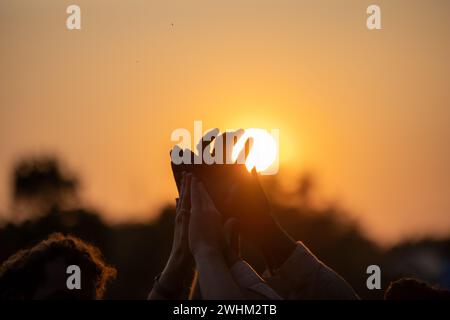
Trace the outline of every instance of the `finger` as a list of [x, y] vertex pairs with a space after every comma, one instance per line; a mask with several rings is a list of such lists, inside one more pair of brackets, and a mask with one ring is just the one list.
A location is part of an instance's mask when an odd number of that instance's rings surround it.
[[221, 164], [225, 162], [224, 154], [224, 150], [225, 144], [224, 132], [216, 137], [213, 152], [212, 150], [212, 155], [216, 160], [218, 164]]
[[197, 151], [199, 155], [203, 155], [204, 151], [206, 148], [210, 149], [210, 145], [215, 138], [216, 138], [219, 133], [219, 129], [218, 128], [214, 128], [206, 133], [198, 143], [196, 147]]
[[176, 162], [174, 158], [177, 157], [182, 157], [183, 155], [183, 150], [179, 147], [181, 146], [175, 145], [169, 153], [172, 162]]
[[180, 209], [178, 212], [179, 223], [181, 223], [182, 237], [182, 241], [188, 241], [189, 217], [190, 219], [190, 201], [191, 177], [191, 173], [185, 173], [183, 180], [183, 193], [182, 197], [180, 201]]
[[181, 164], [175, 164], [174, 159], [174, 157], [183, 157], [183, 152], [179, 146], [175, 146], [170, 152], [172, 173], [173, 173], [174, 178], [177, 188], [178, 194], [180, 194], [182, 185], [181, 182], [182, 171], [184, 166]]
[[182, 202], [184, 189], [185, 175], [186, 174], [185, 171], [183, 171], [181, 172], [180, 185], [180, 190], [179, 197], [180, 203]]
[[223, 150], [223, 154], [224, 164], [226, 164], [230, 163], [229, 161], [230, 155], [229, 157], [229, 152], [232, 148], [231, 144], [233, 143], [232, 136], [229, 131], [224, 133]]
[[244, 129], [237, 129], [239, 130], [228, 132], [227, 131], [226, 140], [227, 141], [225, 154], [226, 164], [232, 164], [233, 162], [232, 156], [234, 147], [238, 141], [244, 133]]
[[245, 130], [243, 129], [239, 129], [235, 131], [234, 130], [233, 134], [236, 138], [235, 142], [240, 139], [243, 134], [244, 134]]
[[206, 208], [211, 209], [214, 211], [218, 211], [217, 210], [213, 201], [209, 194], [204, 185], [201, 181], [198, 181], [197, 186], [198, 184], [198, 190], [200, 194], [200, 196], [202, 200], [202, 208]]
[[190, 200], [191, 194], [191, 174], [186, 174], [184, 178], [183, 193], [181, 204], [181, 211], [185, 213], [190, 211], [191, 205], [191, 198]]
[[202, 207], [202, 201], [203, 201], [200, 189], [199, 188], [199, 181], [198, 179], [194, 174], [191, 179], [191, 190], [190, 188], [191, 194], [191, 214], [195, 214], [201, 211]]
[[[184, 187], [182, 183], [181, 185], [180, 198], [177, 198], [177, 203], [175, 219], [175, 224], [177, 225], [181, 223], [182, 223], [182, 214], [181, 207], [183, 196], [185, 188]], [[184, 181], [184, 178], [181, 179]]]
[[182, 176], [180, 180], [181, 180], [180, 184], [181, 188], [180, 193], [180, 197], [178, 198], [176, 198], [176, 212], [178, 216], [181, 206], [183, 200], [183, 196], [185, 192], [184, 182], [185, 180], [184, 175], [185, 177], [185, 172], [182, 172]]
[[242, 151], [243, 150], [240, 151], [238, 155], [234, 161], [232, 156], [234, 153], [235, 148], [240, 140], [245, 131], [243, 129], [239, 129], [237, 130], [229, 133], [229, 140], [228, 140], [231, 145], [227, 150], [229, 154], [229, 160], [230, 160], [234, 162], [227, 162], [235, 164], [238, 160], [242, 160], [243, 155], [241, 155]]
[[196, 156], [194, 152], [193, 152], [189, 149], [184, 149], [183, 154], [184, 154], [183, 159], [189, 159], [189, 164], [194, 164], [195, 162], [195, 156]]
[[254, 139], [251, 137], [249, 137], [245, 142], [244, 146], [240, 151], [236, 159], [235, 163], [240, 164], [245, 164], [245, 162], [247, 159], [252, 147], [253, 147], [253, 143]]
[[245, 144], [244, 151], [245, 149], [245, 158], [246, 160], [248, 156], [252, 147], [253, 147], [254, 140], [251, 136], [249, 139], [248, 138]]

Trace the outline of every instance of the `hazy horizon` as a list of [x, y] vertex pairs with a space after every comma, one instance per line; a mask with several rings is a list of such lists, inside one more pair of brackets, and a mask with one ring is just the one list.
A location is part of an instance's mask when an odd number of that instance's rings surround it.
[[109, 221], [137, 221], [148, 218], [177, 195], [169, 164], [170, 134], [176, 128], [193, 129], [193, 120], [203, 120], [204, 130], [215, 127], [222, 129], [258, 127], [280, 129], [281, 169], [288, 178], [309, 170], [316, 174], [322, 199], [340, 202], [360, 222], [371, 238], [381, 243], [393, 243], [407, 237], [450, 235], [450, 93], [447, 86], [450, 69], [450, 2], [442, 0], [426, 1], [376, 1], [382, 11], [382, 30], [369, 31], [366, 27], [366, 8], [372, 1], [297, 1], [291, 0], [273, 1], [157, 1], [75, 1], [82, 9], [82, 30], [70, 31], [65, 28], [66, 8], [73, 2], [5, 0], [0, 3], [1, 65], [0, 86], [0, 216], [8, 213], [10, 201], [9, 176], [15, 161], [26, 155], [55, 154], [81, 178], [83, 201], [101, 211]]

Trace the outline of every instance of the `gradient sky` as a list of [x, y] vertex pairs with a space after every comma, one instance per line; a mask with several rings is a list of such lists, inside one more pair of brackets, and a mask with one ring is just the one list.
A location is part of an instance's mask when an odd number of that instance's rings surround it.
[[[203, 120], [205, 128], [259, 127], [280, 129], [282, 172], [311, 170], [318, 175], [321, 192], [326, 199], [337, 200], [355, 216], [374, 239], [386, 244], [407, 237], [448, 235], [450, 231], [450, 94], [448, 77], [450, 73], [450, 2], [446, 0], [422, 1], [401, 0], [375, 2], [381, 6], [383, 30], [369, 31], [366, 27], [366, 9], [373, 1], [298, 0], [138, 1], [105, 1], [1, 0], [0, 10], [0, 215], [7, 215], [10, 200], [9, 177], [12, 166], [18, 157], [46, 152], [56, 154], [82, 178], [83, 196], [87, 203], [104, 211], [110, 221], [138, 220], [147, 218], [176, 195], [168, 160], [171, 132], [179, 126], [193, 130], [193, 120]], [[68, 31], [65, 27], [66, 7], [75, 2], [82, 9], [82, 31]]]

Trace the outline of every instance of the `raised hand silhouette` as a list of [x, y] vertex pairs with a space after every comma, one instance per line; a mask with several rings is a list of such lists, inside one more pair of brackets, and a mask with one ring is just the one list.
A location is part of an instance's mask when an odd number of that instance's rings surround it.
[[[233, 217], [237, 218], [237, 226], [242, 236], [252, 241], [261, 248], [270, 270], [278, 267], [285, 261], [295, 247], [294, 243], [284, 232], [272, 217], [269, 203], [262, 187], [255, 168], [249, 173], [242, 160], [237, 164], [236, 159], [245, 159], [251, 149], [252, 139], [246, 140], [245, 147], [233, 162], [232, 155], [232, 148], [244, 131], [240, 130], [232, 132], [226, 132], [218, 135], [219, 129], [214, 129], [206, 134], [198, 143], [196, 154], [188, 149], [182, 150], [177, 145], [172, 149], [171, 154], [175, 152], [184, 159], [189, 159], [188, 163], [175, 164], [173, 160], [171, 164], [174, 177], [179, 190], [180, 183], [183, 172], [191, 172], [201, 180], [224, 220]], [[195, 157], [201, 157], [208, 160], [215, 159], [214, 163], [202, 161]], [[211, 149], [211, 143], [215, 139], [214, 149]]]

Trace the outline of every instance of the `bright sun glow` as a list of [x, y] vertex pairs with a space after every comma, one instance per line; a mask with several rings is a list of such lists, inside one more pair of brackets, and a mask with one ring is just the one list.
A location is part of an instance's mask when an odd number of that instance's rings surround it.
[[274, 138], [264, 129], [250, 128], [252, 129], [246, 129], [244, 133], [238, 141], [233, 149], [232, 160], [235, 161], [243, 149], [248, 138], [252, 138], [253, 140], [252, 146], [245, 163], [248, 170], [251, 171], [254, 166], [259, 173], [269, 168], [275, 160], [277, 155], [277, 145]]

